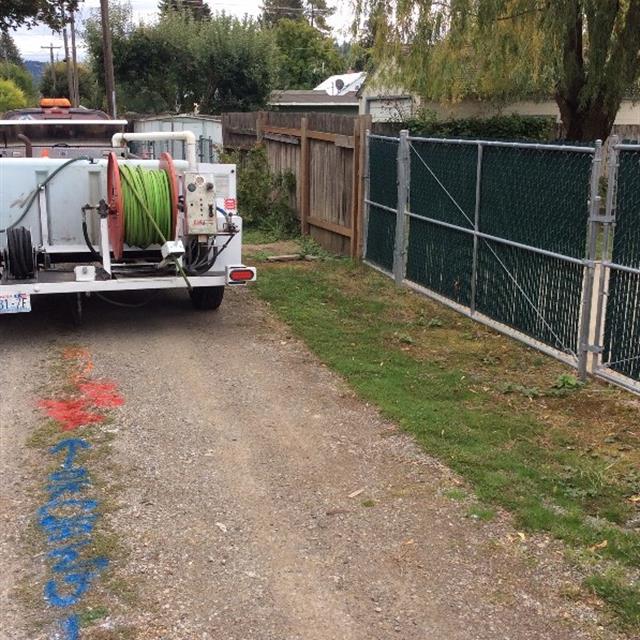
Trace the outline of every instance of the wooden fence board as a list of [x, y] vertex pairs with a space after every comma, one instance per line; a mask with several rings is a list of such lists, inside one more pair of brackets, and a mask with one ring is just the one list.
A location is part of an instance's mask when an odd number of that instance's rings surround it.
[[296, 193], [291, 203], [300, 217], [302, 234], [309, 234], [328, 250], [335, 253], [357, 257], [361, 255], [361, 235], [364, 187], [364, 146], [365, 132], [371, 122], [370, 116], [348, 116], [326, 113], [303, 113], [260, 112], [256, 113], [232, 113], [223, 115], [223, 138], [225, 148], [248, 150], [258, 142], [265, 146], [270, 167], [275, 172], [292, 172], [296, 179]]

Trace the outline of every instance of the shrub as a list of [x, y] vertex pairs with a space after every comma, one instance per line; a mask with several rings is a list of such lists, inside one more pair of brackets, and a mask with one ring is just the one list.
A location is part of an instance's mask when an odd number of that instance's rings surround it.
[[237, 181], [237, 190], [239, 209], [245, 224], [256, 227], [277, 237], [289, 237], [296, 233], [298, 225], [294, 209], [291, 205], [292, 196], [295, 190], [295, 176], [290, 172], [273, 172], [269, 166], [266, 150], [263, 145], [257, 145], [246, 154], [236, 152], [225, 154], [222, 161], [234, 163], [238, 166]]
[[510, 115], [485, 118], [466, 118], [441, 121], [437, 120], [434, 112], [422, 112], [415, 118], [408, 120], [404, 125], [414, 135], [449, 138], [461, 138], [503, 140], [521, 140], [548, 141], [557, 138], [555, 121], [554, 117]]
[[23, 91], [11, 80], [0, 79], [0, 113], [14, 109], [24, 108], [27, 104], [27, 100]]

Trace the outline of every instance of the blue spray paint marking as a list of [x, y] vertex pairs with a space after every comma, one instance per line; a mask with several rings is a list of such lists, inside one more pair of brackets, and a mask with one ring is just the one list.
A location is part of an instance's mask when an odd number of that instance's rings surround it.
[[[48, 501], [37, 510], [38, 522], [46, 534], [48, 543], [53, 547], [46, 554], [52, 565], [53, 577], [45, 583], [44, 596], [49, 605], [59, 608], [67, 608], [77, 605], [90, 588], [92, 583], [108, 565], [108, 560], [103, 557], [88, 558], [82, 554], [90, 544], [92, 534], [97, 518], [96, 512], [98, 501], [80, 495], [90, 486], [87, 470], [75, 465], [78, 452], [92, 447], [87, 441], [77, 438], [70, 438], [61, 441], [49, 450], [52, 455], [64, 453], [62, 469], [51, 473], [46, 487]], [[78, 615], [69, 613], [60, 623], [64, 640], [79, 640], [80, 636]]]
[[62, 622], [62, 629], [64, 633], [64, 640], [80, 640], [79, 623], [78, 616], [74, 614], [70, 616]]

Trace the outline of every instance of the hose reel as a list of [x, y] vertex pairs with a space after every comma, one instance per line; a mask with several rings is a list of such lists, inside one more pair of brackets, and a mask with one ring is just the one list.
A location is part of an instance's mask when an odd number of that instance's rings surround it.
[[36, 266], [30, 231], [24, 227], [16, 227], [7, 229], [6, 263], [8, 272], [15, 280], [28, 280], [34, 277]]
[[[122, 258], [124, 244], [144, 248], [153, 244], [159, 244], [176, 238], [178, 217], [178, 183], [174, 164], [170, 154], [163, 152], [160, 157], [160, 169], [156, 170], [145, 169], [138, 165], [119, 165], [116, 154], [112, 152], [108, 157], [107, 180], [107, 189], [109, 213], [108, 222], [109, 238], [114, 257], [118, 260]], [[153, 218], [149, 219], [146, 211], [150, 212]]]

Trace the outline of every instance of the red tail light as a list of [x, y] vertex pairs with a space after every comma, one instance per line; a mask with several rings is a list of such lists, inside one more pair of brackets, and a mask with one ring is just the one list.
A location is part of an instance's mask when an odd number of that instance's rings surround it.
[[236, 269], [229, 272], [229, 280], [237, 283], [242, 282], [246, 282], [254, 279], [255, 275], [254, 271], [250, 269]]

